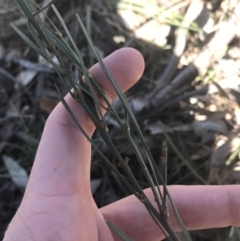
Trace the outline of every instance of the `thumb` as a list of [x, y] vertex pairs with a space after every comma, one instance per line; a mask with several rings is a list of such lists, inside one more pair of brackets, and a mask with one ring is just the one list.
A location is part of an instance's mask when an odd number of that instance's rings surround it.
[[[78, 130], [62, 104], [60, 103], [54, 110], [49, 117], [45, 126], [43, 134], [37, 153], [26, 192], [48, 195], [69, 195], [79, 193], [90, 193], [90, 167], [91, 147], [89, 143], [79, 130]], [[107, 57], [103, 61], [122, 91], [125, 91], [133, 85], [139, 79], [143, 72], [144, 66], [144, 60], [139, 52], [130, 48], [125, 48], [115, 52]], [[95, 129], [94, 125], [80, 105], [68, 94], [65, 98], [67, 103], [77, 119], [88, 135], [92, 135]], [[100, 66], [96, 64], [89, 70], [111, 101], [116, 98], [116, 94]]]

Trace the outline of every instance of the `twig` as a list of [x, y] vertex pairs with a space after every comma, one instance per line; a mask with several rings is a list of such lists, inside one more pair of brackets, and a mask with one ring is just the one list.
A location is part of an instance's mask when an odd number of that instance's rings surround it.
[[34, 16], [34, 17], [46, 9], [57, 1], [58, 0], [52, 0], [51, 2], [44, 7], [40, 9], [32, 15]]

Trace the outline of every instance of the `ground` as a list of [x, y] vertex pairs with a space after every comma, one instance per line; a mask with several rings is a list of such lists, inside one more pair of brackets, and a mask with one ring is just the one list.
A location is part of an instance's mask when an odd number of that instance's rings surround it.
[[[102, 58], [115, 50], [124, 47], [134, 47], [143, 54], [146, 64], [144, 74], [138, 83], [127, 93], [127, 97], [158, 167], [161, 172], [163, 167], [161, 148], [165, 142], [168, 148], [168, 184], [240, 184], [240, 162], [239, 158], [240, 146], [240, 22], [240, 5], [237, 0], [195, 1], [177, 1], [151, 0], [139, 1], [129, 0], [75, 1], [57, 0], [55, 3], [71, 33], [88, 67], [97, 62], [90, 50], [74, 13], [79, 14], [87, 28]], [[8, 23], [13, 22], [28, 35], [26, 21], [14, 0], [0, 1], [0, 89], [1, 93], [0, 108], [0, 232], [1, 237], [19, 205], [23, 196], [26, 179], [30, 172], [34, 158], [46, 119], [58, 102], [58, 97], [54, 83], [58, 80], [58, 76], [51, 67], [14, 32]], [[93, 153], [91, 173], [93, 194], [98, 206], [101, 207], [130, 194], [127, 189], [112, 172], [106, 167], [93, 148]], [[112, 119], [106, 118], [114, 142], [123, 155], [130, 157], [129, 165], [144, 189], [148, 184], [137, 166], [133, 153]], [[192, 233], [193, 240], [239, 240], [239, 229], [227, 228]], [[96, 133], [93, 137], [109, 159], [115, 161], [112, 155]], [[62, 32], [61, 26], [50, 7], [44, 11]], [[37, 1], [42, 8], [47, 5], [48, 1]], [[115, 105], [121, 114], [121, 109], [116, 101]], [[60, 90], [66, 93], [63, 85]]]

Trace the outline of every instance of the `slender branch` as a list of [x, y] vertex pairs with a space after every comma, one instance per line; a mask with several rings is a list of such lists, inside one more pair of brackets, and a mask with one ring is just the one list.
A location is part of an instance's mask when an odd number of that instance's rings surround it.
[[36, 16], [43, 11], [49, 7], [57, 1], [58, 0], [53, 0], [44, 7], [38, 10], [37, 12], [33, 13], [34, 18]]

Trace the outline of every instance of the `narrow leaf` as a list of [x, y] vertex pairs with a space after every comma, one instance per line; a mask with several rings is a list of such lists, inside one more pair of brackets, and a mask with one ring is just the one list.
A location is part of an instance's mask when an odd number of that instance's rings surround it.
[[109, 220], [105, 220], [107, 224], [112, 231], [114, 231], [114, 233], [118, 235], [122, 240], [127, 241], [133, 241], [133, 239], [132, 239], [128, 236], [122, 231], [111, 222]]
[[165, 130], [161, 122], [160, 121], [158, 122], [160, 126], [163, 131], [163, 133], [167, 141], [174, 150], [183, 163], [187, 166], [194, 176], [200, 181], [205, 184], [207, 184], [207, 183], [195, 170], [188, 161], [186, 161], [182, 154], [179, 151], [172, 141], [171, 139]]

